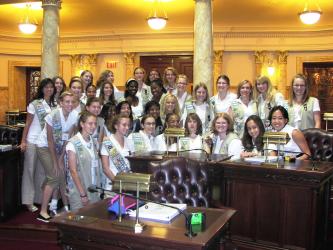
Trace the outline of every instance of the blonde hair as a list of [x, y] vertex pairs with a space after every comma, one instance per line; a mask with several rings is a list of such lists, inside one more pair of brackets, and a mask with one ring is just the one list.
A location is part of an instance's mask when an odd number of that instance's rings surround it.
[[162, 100], [161, 105], [161, 112], [160, 110], [161, 117], [165, 118], [166, 116], [166, 102], [168, 98], [172, 98], [174, 100], [175, 104], [175, 108], [173, 112], [174, 113], [178, 115], [180, 118], [180, 110], [177, 98], [173, 94], [169, 93], [165, 95]]
[[267, 84], [267, 88], [266, 99], [268, 102], [271, 102], [274, 96], [277, 92], [275, 88], [272, 85], [270, 78], [266, 76], [260, 76], [256, 78], [255, 82], [254, 95], [254, 99], [257, 100], [260, 94], [257, 88], [257, 84]]
[[250, 94], [250, 98], [248, 99], [252, 100], [253, 98], [253, 88], [252, 83], [248, 80], [244, 80], [242, 81], [238, 84], [237, 91], [237, 98], [239, 98], [241, 96], [240, 91], [242, 87], [246, 84], [249, 84], [250, 86], [251, 93]]

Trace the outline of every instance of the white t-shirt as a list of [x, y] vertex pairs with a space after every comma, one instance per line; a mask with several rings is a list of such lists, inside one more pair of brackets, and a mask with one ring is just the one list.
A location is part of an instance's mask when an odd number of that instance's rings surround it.
[[[63, 136], [63, 141], [67, 141], [69, 139], [68, 134], [72, 128], [76, 125], [79, 117], [79, 114], [74, 110], [70, 112], [67, 118], [67, 120], [66, 121], [61, 108], [60, 109], [60, 114], [61, 124]], [[42, 132], [38, 138], [37, 143], [38, 147], [48, 147], [47, 134], [47, 126], [45, 126]], [[48, 114], [45, 118], [45, 122], [50, 126], [53, 127], [51, 114]], [[67, 139], [66, 137], [67, 134]]]
[[[29, 130], [27, 136], [27, 142], [30, 143], [36, 144], [39, 136], [41, 134], [42, 130], [34, 105], [31, 103], [30, 103], [27, 108], [27, 112], [32, 115], [33, 115], [33, 120], [29, 128]], [[47, 114], [48, 114], [51, 112], [51, 108], [50, 107], [44, 99], [42, 102], [43, 107], [44, 107]]]
[[228, 112], [229, 109], [233, 100], [235, 100], [237, 97], [237, 95], [233, 93], [229, 92], [228, 92], [225, 98], [222, 101], [218, 96], [218, 94], [214, 96], [211, 99], [211, 103], [213, 104], [215, 111], [214, 109], [214, 113]]

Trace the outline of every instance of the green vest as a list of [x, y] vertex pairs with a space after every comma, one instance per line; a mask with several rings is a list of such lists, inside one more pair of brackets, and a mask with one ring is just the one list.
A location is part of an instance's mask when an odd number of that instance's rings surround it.
[[[92, 164], [92, 160], [91, 156], [89, 152], [83, 145], [81, 141], [77, 135], [74, 135], [69, 141], [73, 143], [76, 153], [77, 165], [76, 163], [77, 168], [76, 168], [81, 184], [85, 190], [92, 184], [92, 170], [91, 172]], [[69, 190], [69, 195], [81, 196], [73, 180], [70, 178], [67, 185]], [[95, 169], [94, 174], [95, 172], [95, 184], [100, 187], [101, 183], [101, 171], [99, 163]], [[93, 193], [87, 192], [88, 197], [90, 201], [95, 202], [99, 201], [99, 197], [98, 193]], [[94, 149], [95, 158], [98, 163], [98, 156], [96, 146], [93, 142], [92, 145]]]
[[[237, 135], [241, 137], [243, 134], [245, 124], [244, 113], [244, 109], [239, 99], [236, 99], [236, 100], [232, 102], [231, 107], [233, 113], [234, 123], [234, 131]], [[253, 114], [258, 114], [257, 107], [253, 101], [251, 104], [251, 106]]]
[[[230, 144], [232, 140], [237, 139], [239, 139], [237, 135], [238, 134], [236, 134], [232, 132], [230, 132], [224, 140], [220, 148], [219, 153], [222, 154], [227, 155], [228, 153], [228, 149]], [[213, 153], [215, 150], [215, 145], [217, 144], [215, 144], [213, 149]]]
[[[313, 112], [313, 107], [315, 99], [316, 98], [310, 97], [309, 98], [300, 108], [301, 116], [301, 121], [299, 129], [302, 130], [309, 128], [314, 128], [315, 124]], [[289, 123], [291, 126], [295, 126], [295, 120], [294, 122], [295, 117], [295, 113], [294, 106], [290, 106], [289, 111]]]

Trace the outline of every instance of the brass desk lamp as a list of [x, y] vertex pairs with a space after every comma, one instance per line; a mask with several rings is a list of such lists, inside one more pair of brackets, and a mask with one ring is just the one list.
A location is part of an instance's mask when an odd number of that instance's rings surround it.
[[273, 144], [277, 145], [277, 156], [278, 154], [277, 161], [277, 167], [279, 167], [279, 156], [284, 154], [284, 152], [282, 146], [288, 143], [290, 139], [289, 134], [284, 132], [265, 132], [263, 136], [264, 148], [265, 159], [265, 163], [268, 163], [268, 150], [269, 150], [268, 146], [269, 144]]
[[169, 153], [169, 148], [168, 150], [169, 141], [170, 137], [175, 137], [177, 138], [176, 147], [176, 151], [177, 157], [179, 154], [179, 138], [181, 137], [185, 137], [185, 129], [183, 128], [166, 128], [164, 132], [166, 138], [167, 150], [166, 152], [168, 157]]

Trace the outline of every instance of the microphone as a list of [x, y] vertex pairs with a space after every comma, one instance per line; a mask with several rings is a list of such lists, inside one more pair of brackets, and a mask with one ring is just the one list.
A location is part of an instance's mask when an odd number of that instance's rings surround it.
[[195, 237], [197, 234], [193, 232], [191, 221], [191, 216], [190, 216], [185, 212], [177, 207], [172, 206], [167, 204], [143, 198], [134, 196], [130, 194], [119, 192], [112, 190], [108, 190], [103, 188], [96, 185], [92, 185], [87, 188], [87, 191], [93, 193], [100, 192], [100, 190], [103, 194], [105, 191], [112, 192], [113, 192], [120, 195], [126, 196], [131, 198], [140, 200], [141, 201], [154, 203], [159, 205], [175, 209], [181, 214], [185, 217], [186, 229], [185, 235], [189, 237], [190, 238]]

